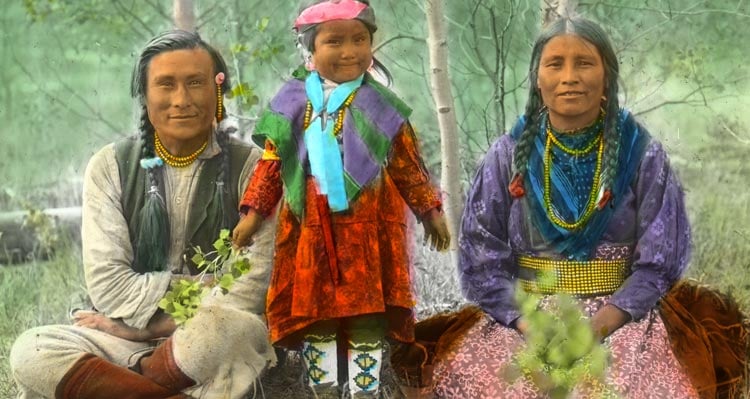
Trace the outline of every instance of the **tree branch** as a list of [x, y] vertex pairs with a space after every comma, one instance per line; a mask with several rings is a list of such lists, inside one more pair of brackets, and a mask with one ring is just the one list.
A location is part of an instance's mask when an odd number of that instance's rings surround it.
[[724, 118], [718, 117], [717, 119], [721, 125], [724, 129], [725, 130], [737, 140], [741, 143], [745, 145], [750, 145], [750, 138], [743, 138], [730, 127], [724, 120]]
[[215, 13], [219, 8], [218, 4], [214, 3], [196, 18], [196, 31], [200, 31], [203, 26], [208, 23], [212, 21], [215, 17]]
[[634, 112], [634, 115], [641, 116], [666, 106], [677, 105], [687, 105], [696, 107], [700, 106], [704, 106], [709, 102], [725, 98], [732, 98], [736, 96], [730, 95], [718, 96], [707, 99], [690, 100], [690, 98], [697, 93], [701, 93], [705, 86], [700, 86], [684, 96], [682, 98], [674, 100], [667, 100], [641, 111]]
[[122, 12], [128, 15], [144, 29], [148, 32], [149, 36], [154, 36], [155, 32], [150, 28], [150, 26], [137, 15], [123, 5], [120, 0], [115, 0], [114, 5]]
[[158, 2], [154, 2], [153, 0], [145, 0], [145, 2], [151, 6], [155, 11], [167, 21], [171, 21], [172, 17], [164, 11], [164, 10]]
[[426, 43], [426, 39], [410, 35], [399, 34], [387, 39], [379, 44], [373, 48], [372, 52], [375, 53], [387, 45], [397, 40], [406, 39], [412, 40], [421, 43]]
[[[667, 9], [662, 9], [651, 7], [641, 7], [607, 3], [603, 2], [598, 2], [603, 6], [621, 9], [634, 10], [634, 11], [658, 13], [670, 17], [676, 15], [693, 16], [713, 13], [730, 15], [745, 18], [750, 18], [750, 14], [739, 12], [738, 9], [734, 10], [718, 9], [702, 9], [694, 11]], [[695, 4], [693, 7], [687, 9], [696, 7], [699, 4]]]
[[[38, 90], [48, 97], [60, 104], [70, 112], [79, 117], [86, 120], [101, 122], [111, 129], [115, 133], [122, 133], [121, 129], [117, 127], [111, 122], [107, 120], [82, 97], [77, 93], [67, 84], [59, 78], [59, 74], [55, 72], [58, 78], [59, 83], [76, 98], [90, 111], [90, 115], [83, 114], [74, 108], [66, 101], [61, 100], [49, 92], [37, 82], [36, 78], [14, 54], [13, 56], [13, 61], [29, 79], [30, 81], [34, 82]], [[96, 117], [89, 116], [91, 115]]]

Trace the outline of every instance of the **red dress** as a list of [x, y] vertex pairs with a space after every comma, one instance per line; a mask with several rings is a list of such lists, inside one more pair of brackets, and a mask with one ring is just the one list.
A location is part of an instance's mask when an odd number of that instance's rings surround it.
[[[433, 187], [419, 155], [413, 129], [405, 122], [393, 141], [390, 155], [378, 176], [364, 188], [345, 212], [330, 213], [325, 202], [321, 205], [313, 176], [307, 176], [304, 215], [300, 221], [295, 217], [286, 203], [281, 208], [275, 246], [274, 267], [267, 298], [267, 313], [272, 343], [295, 348], [300, 340], [298, 332], [317, 321], [367, 314], [384, 314], [388, 323], [386, 331], [392, 338], [407, 342], [413, 341], [415, 297], [413, 293], [410, 262], [407, 244], [407, 206], [419, 217], [441, 204], [437, 190]], [[281, 195], [280, 160], [263, 160], [258, 165], [241, 203], [241, 207], [249, 207], [267, 216], [274, 209]], [[334, 259], [329, 258], [332, 251], [336, 254]]]

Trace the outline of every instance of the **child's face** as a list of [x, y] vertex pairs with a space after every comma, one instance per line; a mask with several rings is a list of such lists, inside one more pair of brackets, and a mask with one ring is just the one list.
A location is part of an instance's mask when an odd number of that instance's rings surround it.
[[370, 33], [364, 24], [358, 20], [334, 20], [319, 24], [314, 44], [313, 61], [319, 74], [324, 78], [339, 83], [354, 80], [365, 72], [370, 66], [372, 61], [371, 38]]

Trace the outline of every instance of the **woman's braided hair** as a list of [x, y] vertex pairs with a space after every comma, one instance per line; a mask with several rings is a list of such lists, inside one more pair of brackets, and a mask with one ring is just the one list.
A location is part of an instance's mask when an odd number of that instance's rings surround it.
[[[225, 78], [221, 85], [222, 93], [227, 93], [231, 86], [226, 64], [219, 52], [204, 41], [198, 33], [181, 30], [171, 30], [158, 35], [148, 42], [142, 51], [134, 68], [131, 81], [131, 96], [140, 102], [139, 134], [142, 145], [141, 150], [141, 159], [155, 158], [154, 143], [155, 129], [149, 118], [146, 103], [149, 65], [154, 57], [162, 53], [179, 50], [203, 49], [209, 53], [214, 65], [214, 74], [224, 73]], [[143, 270], [164, 270], [167, 261], [169, 228], [165, 205], [159, 193], [157, 168], [147, 168], [147, 183], [149, 188], [146, 192], [145, 204], [141, 216], [140, 230], [135, 240], [135, 264]], [[216, 181], [217, 187], [216, 194], [222, 206], [222, 228], [230, 228], [228, 214], [224, 207], [227, 191], [224, 183], [229, 175], [229, 137], [224, 129], [219, 128], [214, 136], [221, 149], [221, 164]], [[217, 114], [226, 115], [226, 111], [222, 100], [221, 110], [217, 109]]]
[[601, 187], [605, 190], [611, 190], [618, 166], [619, 143], [618, 120], [620, 106], [618, 101], [619, 83], [619, 64], [614, 50], [604, 30], [594, 22], [584, 19], [575, 17], [558, 19], [546, 28], [540, 35], [534, 44], [528, 76], [529, 80], [529, 95], [525, 110], [526, 125], [517, 143], [513, 163], [514, 177], [526, 175], [530, 154], [540, 121], [546, 114], [545, 109], [537, 82], [541, 56], [543, 49], [550, 40], [557, 36], [569, 34], [579, 36], [594, 45], [597, 49], [603, 61], [605, 73], [605, 98], [604, 107], [606, 114], [604, 124], [604, 135], [605, 145], [601, 179]]

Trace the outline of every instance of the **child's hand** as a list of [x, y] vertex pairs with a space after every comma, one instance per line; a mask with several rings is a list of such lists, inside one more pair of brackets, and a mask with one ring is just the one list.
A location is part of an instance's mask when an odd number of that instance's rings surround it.
[[253, 237], [260, 227], [263, 221], [263, 216], [258, 213], [254, 210], [250, 209], [246, 216], [242, 217], [233, 231], [232, 236], [232, 244], [235, 248], [239, 247], [250, 246], [253, 242]]
[[422, 221], [425, 229], [424, 242], [426, 245], [429, 241], [431, 249], [441, 251], [447, 250], [450, 245], [450, 235], [444, 215], [436, 208], [434, 208], [428, 212]]

